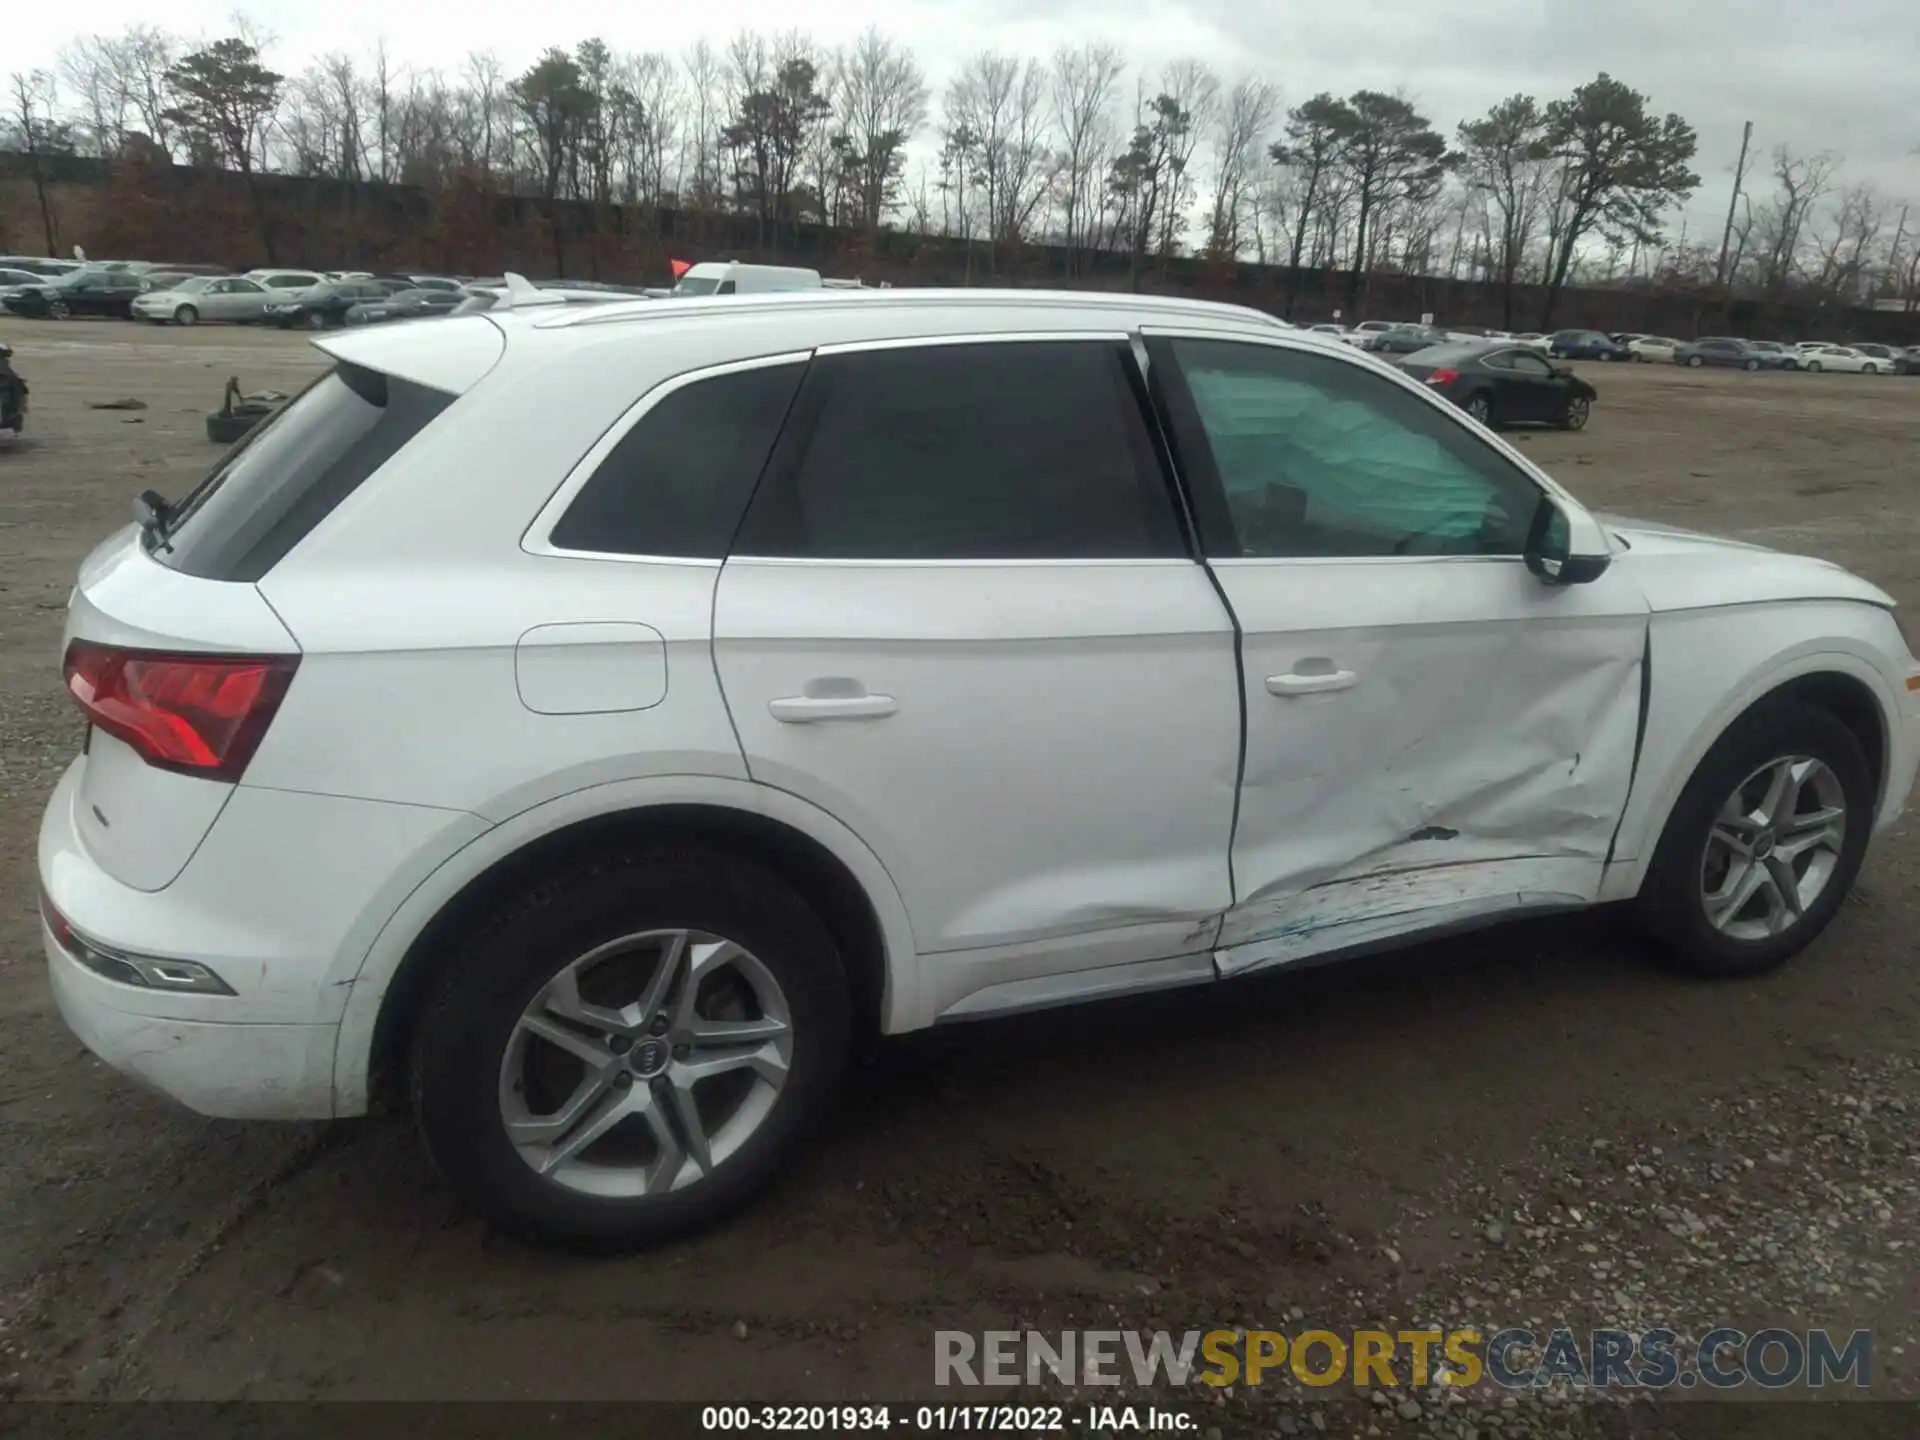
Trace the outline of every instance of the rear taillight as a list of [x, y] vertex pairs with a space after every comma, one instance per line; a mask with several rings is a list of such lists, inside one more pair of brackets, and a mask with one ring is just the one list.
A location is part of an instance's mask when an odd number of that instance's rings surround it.
[[298, 656], [241, 656], [151, 652], [73, 641], [63, 662], [66, 686], [91, 724], [131, 745], [151, 766], [223, 781], [239, 780], [288, 688], [298, 664]]
[[1425, 383], [1430, 386], [1443, 387], [1451, 384], [1460, 378], [1459, 372], [1453, 368], [1441, 367], [1430, 373], [1426, 378]]

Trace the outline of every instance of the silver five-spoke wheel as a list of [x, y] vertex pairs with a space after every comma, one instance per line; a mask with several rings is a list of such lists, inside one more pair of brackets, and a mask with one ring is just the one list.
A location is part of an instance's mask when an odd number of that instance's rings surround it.
[[786, 998], [769, 968], [745, 948], [719, 935], [685, 929], [639, 932], [601, 945], [565, 966], [527, 1004], [508, 1043], [499, 1071], [499, 1110], [514, 1149], [535, 1172], [568, 1189], [609, 1199], [650, 1196], [692, 1185], [726, 1161], [770, 1116], [789, 1076], [794, 1032]]
[[1793, 754], [1755, 769], [1722, 804], [1710, 828], [1701, 867], [1701, 894], [1707, 918], [1714, 928], [1734, 940], [1759, 940], [1786, 933], [1819, 900], [1839, 867], [1847, 836], [1846, 794], [1836, 773], [1818, 758]]

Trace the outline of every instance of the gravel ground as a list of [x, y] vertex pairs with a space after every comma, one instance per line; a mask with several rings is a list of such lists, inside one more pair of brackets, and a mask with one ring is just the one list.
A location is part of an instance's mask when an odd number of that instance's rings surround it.
[[[0, 326], [34, 388], [30, 431], [0, 456], [0, 1143], [0, 1394], [25, 1398], [956, 1399], [932, 1386], [932, 1331], [1004, 1328], [1668, 1328], [1694, 1338], [1719, 1325], [1874, 1331], [1873, 1398], [1920, 1399], [1920, 1208], [1916, 1208], [1916, 840], [1908, 825], [1882, 839], [1840, 921], [1801, 961], [1758, 983], [1703, 986], [1666, 977], [1600, 918], [1534, 922], [1345, 966], [914, 1037], [885, 1046], [831, 1133], [766, 1202], [721, 1231], [648, 1255], [587, 1264], [505, 1243], [453, 1206], [398, 1120], [284, 1128], [201, 1121], [125, 1085], [84, 1053], [53, 1014], [37, 951], [32, 855], [39, 805], [79, 739], [55, 671], [61, 613], [76, 562], [147, 485], [178, 495], [214, 456], [199, 426], [229, 373], [250, 389], [294, 387], [315, 365], [299, 338], [250, 331], [14, 323]], [[1920, 603], [1920, 506], [1912, 487], [1920, 386], [1903, 381], [1590, 366], [1602, 395], [1589, 432], [1524, 436], [1526, 449], [1597, 506], [1833, 557]], [[1227, 1394], [1159, 1393], [1225, 1435], [1471, 1435], [1914, 1433], [1918, 1410], [1871, 1405], [1626, 1403], [1577, 1390], [1310, 1389], [1283, 1377]], [[121, 396], [144, 400], [141, 412], [87, 408]]]

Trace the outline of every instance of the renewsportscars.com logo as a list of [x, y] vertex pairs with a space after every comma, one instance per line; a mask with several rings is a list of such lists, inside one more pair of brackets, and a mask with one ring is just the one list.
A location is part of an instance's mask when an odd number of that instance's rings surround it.
[[935, 1384], [985, 1386], [1037, 1385], [1048, 1379], [1067, 1385], [1254, 1385], [1282, 1379], [1320, 1388], [1348, 1381], [1358, 1387], [1474, 1386], [1486, 1382], [1512, 1390], [1562, 1383], [1599, 1388], [1823, 1388], [1844, 1383], [1863, 1389], [1871, 1384], [1872, 1334], [1859, 1329], [1838, 1340], [1827, 1330], [1717, 1328], [1692, 1341], [1668, 1327], [1636, 1332], [1614, 1329], [1536, 1331], [1516, 1326], [1487, 1333], [1473, 1329], [1332, 1332], [1312, 1329], [1292, 1335], [1269, 1330], [1143, 1331], [1138, 1330], [935, 1332]]

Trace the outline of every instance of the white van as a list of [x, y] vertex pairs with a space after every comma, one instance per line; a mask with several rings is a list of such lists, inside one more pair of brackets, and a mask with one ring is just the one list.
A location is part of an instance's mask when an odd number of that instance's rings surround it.
[[671, 292], [676, 296], [696, 296], [797, 291], [823, 288], [824, 283], [819, 272], [809, 268], [762, 265], [728, 261], [695, 263], [679, 279]]

